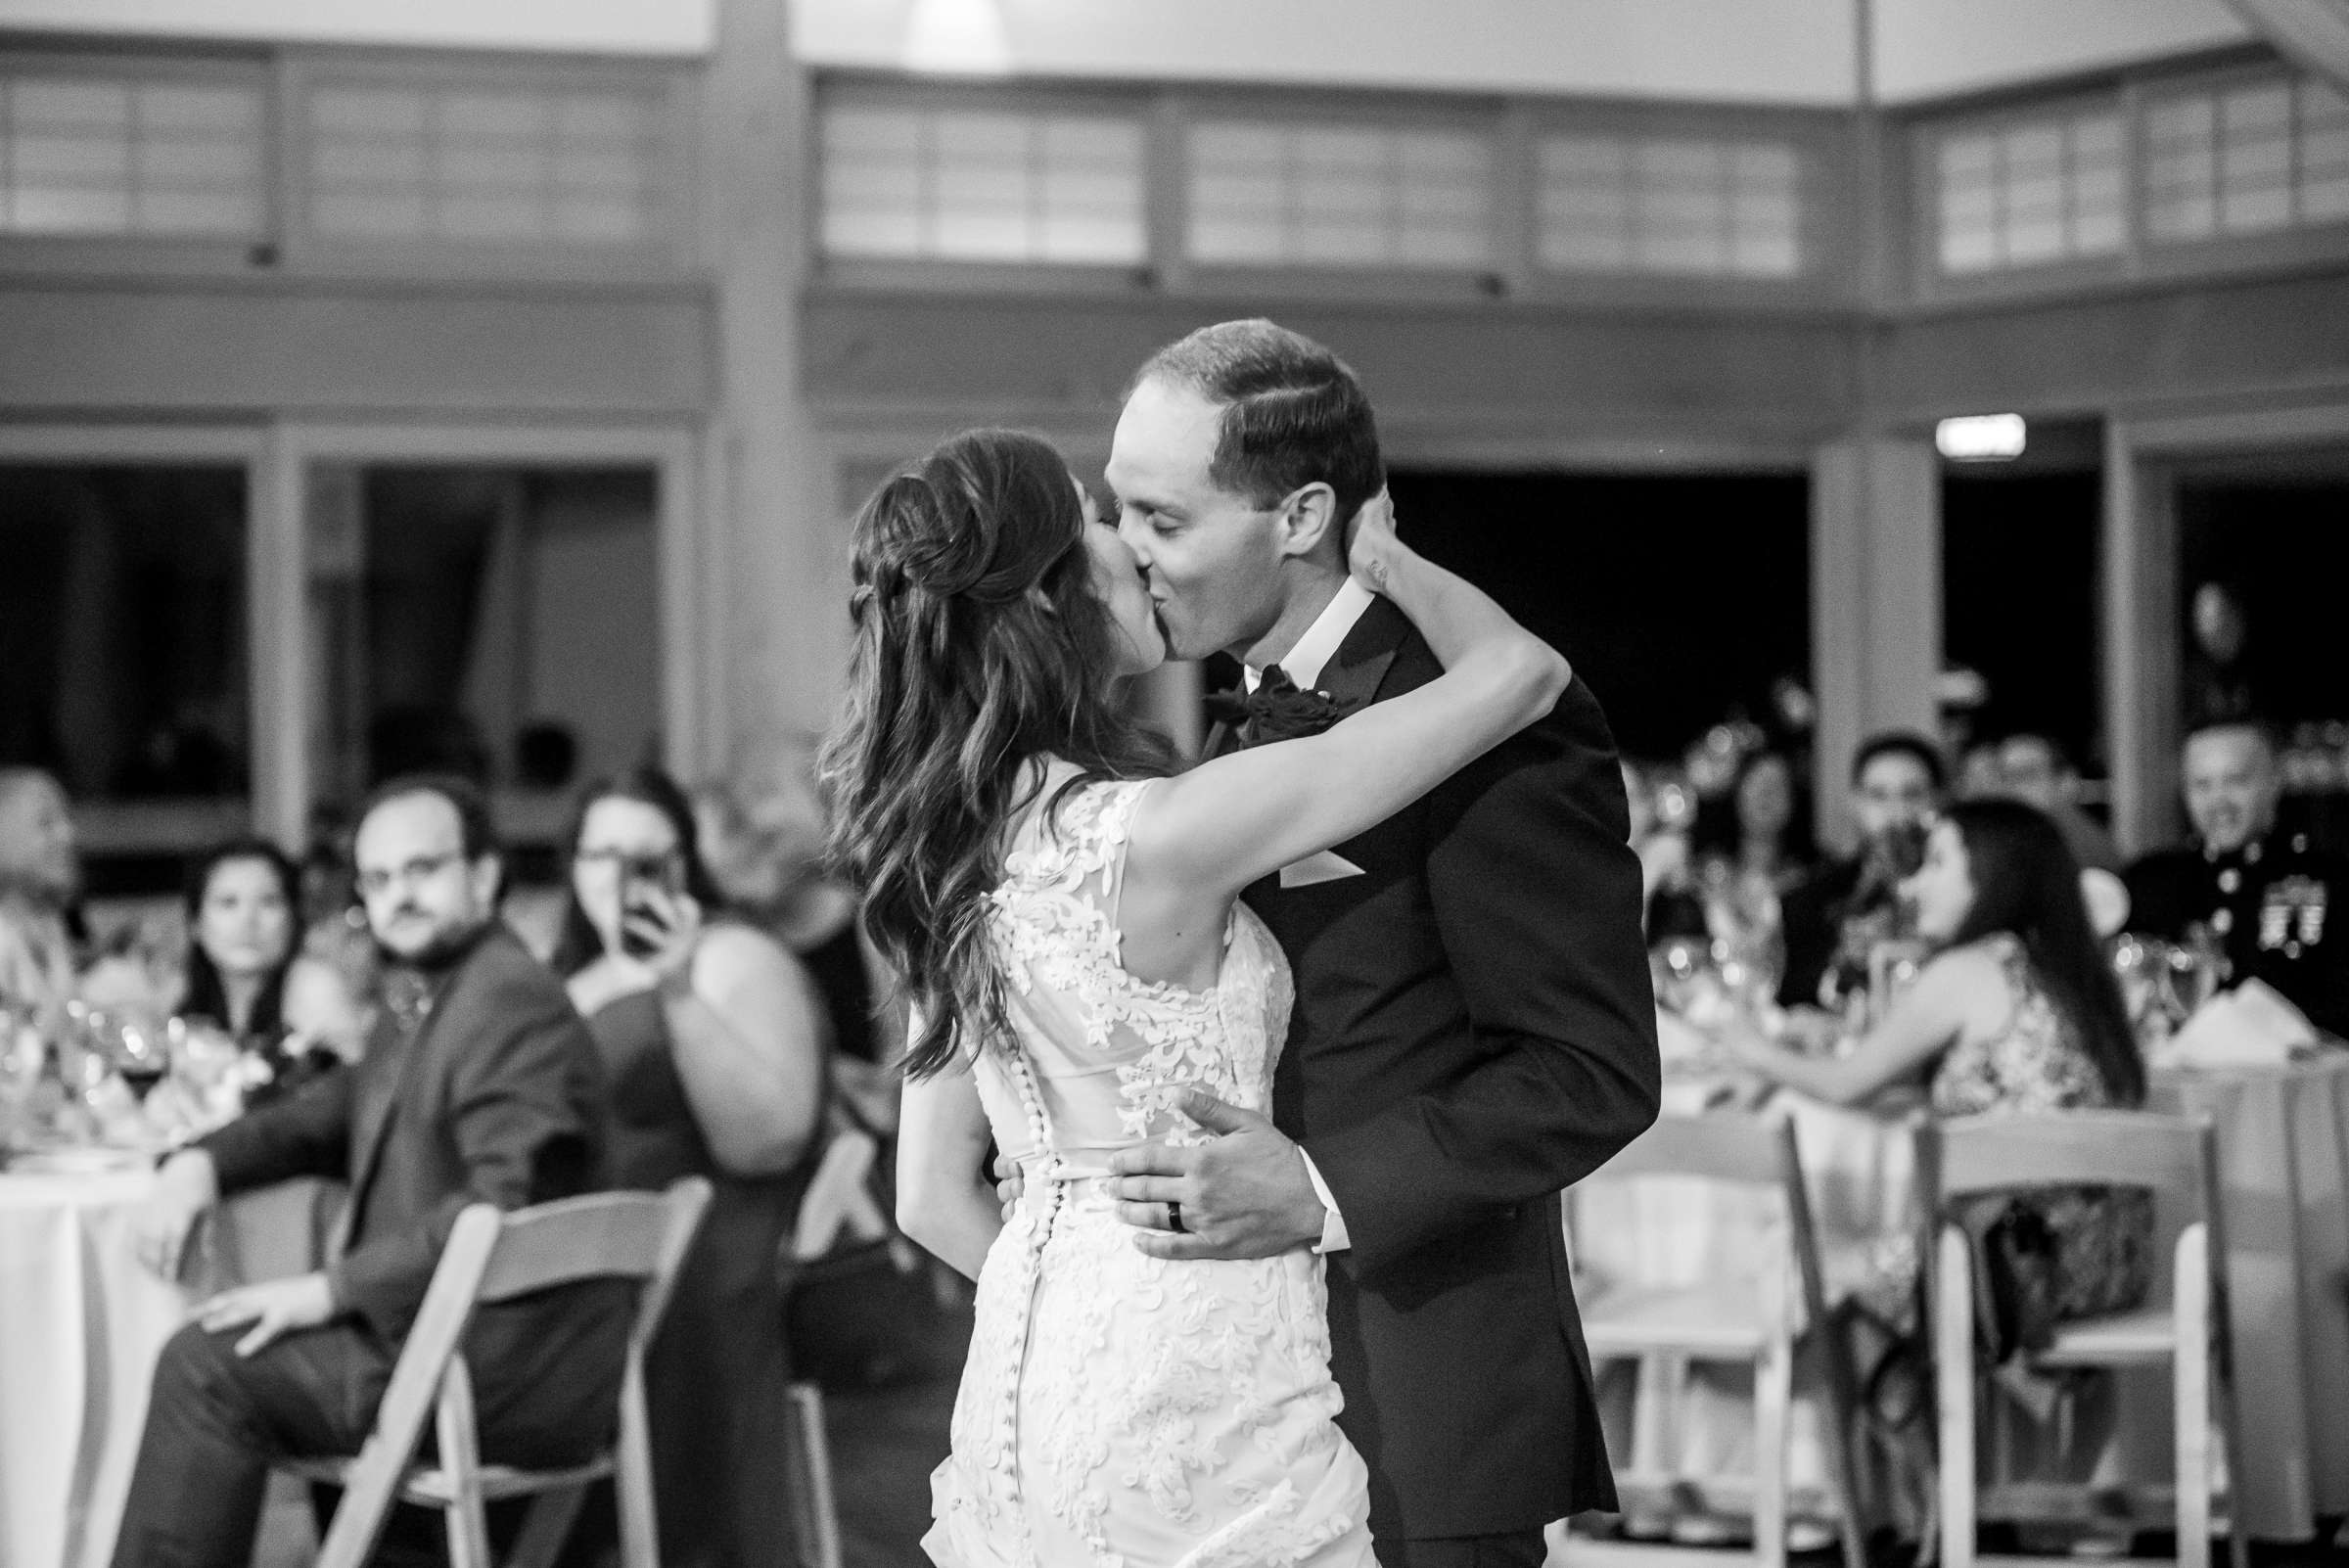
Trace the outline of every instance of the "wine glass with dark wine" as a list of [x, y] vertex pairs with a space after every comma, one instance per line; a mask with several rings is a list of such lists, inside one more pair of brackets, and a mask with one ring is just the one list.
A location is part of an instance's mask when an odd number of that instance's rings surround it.
[[166, 1040], [161, 1031], [136, 1021], [124, 1021], [114, 1030], [109, 1043], [114, 1066], [135, 1098], [142, 1102], [169, 1071], [170, 1057]]

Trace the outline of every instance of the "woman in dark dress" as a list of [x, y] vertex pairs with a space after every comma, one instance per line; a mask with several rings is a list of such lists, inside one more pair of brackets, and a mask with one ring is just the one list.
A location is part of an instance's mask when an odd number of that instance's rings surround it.
[[[721, 914], [717, 893], [699, 854], [691, 810], [681, 790], [660, 771], [641, 769], [588, 786], [569, 836], [570, 898], [554, 957], [603, 1054], [613, 1099], [607, 1157], [614, 1185], [654, 1190], [689, 1174], [711, 1178], [715, 1191], [648, 1360], [647, 1377], [662, 1561], [670, 1568], [762, 1568], [794, 1558], [786, 1498], [787, 1362], [775, 1262], [806, 1182], [822, 1102], [824, 1043], [820, 1007], [800, 966], [771, 939]], [[596, 1508], [583, 1531], [609, 1530], [609, 1515]]]
[[302, 951], [299, 918], [299, 871], [280, 848], [265, 839], [240, 836], [208, 850], [191, 864], [183, 889], [189, 940], [182, 988], [173, 1011], [191, 1021], [208, 1022], [229, 1035], [266, 1067], [267, 1079], [248, 1092], [247, 1106], [277, 1097], [358, 1051], [365, 1034], [361, 1007], [345, 978], [330, 965]]

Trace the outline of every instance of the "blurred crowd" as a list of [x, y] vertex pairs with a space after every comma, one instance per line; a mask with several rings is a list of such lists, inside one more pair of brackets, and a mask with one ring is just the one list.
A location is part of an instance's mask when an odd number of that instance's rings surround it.
[[[242, 1561], [252, 1547], [262, 1466], [285, 1452], [347, 1452], [365, 1433], [340, 1430], [345, 1389], [387, 1374], [458, 1202], [487, 1197], [509, 1208], [603, 1187], [657, 1189], [693, 1175], [715, 1188], [648, 1367], [664, 1560], [709, 1564], [790, 1560], [789, 1522], [771, 1478], [785, 1469], [786, 1285], [808, 1184], [836, 1135], [885, 1140], [895, 1127], [894, 1037], [884, 986], [856, 931], [854, 897], [822, 874], [825, 825], [806, 744], [747, 756], [724, 782], [690, 791], [651, 766], [592, 781], [575, 795], [554, 887], [515, 887], [484, 793], [457, 774], [411, 774], [383, 783], [341, 834], [297, 861], [265, 839], [237, 837], [192, 858], [178, 906], [106, 924], [85, 909], [72, 804], [45, 772], [0, 770], [0, 1037], [9, 1057], [0, 1137], [168, 1144], [139, 1237], [148, 1264], [174, 1278], [201, 1217], [235, 1191], [303, 1174], [347, 1181], [351, 1193], [340, 1238], [315, 1274], [246, 1287], [205, 1304], [161, 1360], [117, 1561]], [[575, 1303], [525, 1334], [509, 1376], [477, 1364], [488, 1457], [544, 1462], [618, 1383], [592, 1303]], [[195, 1038], [234, 1043], [239, 1093], [224, 1115], [171, 1099]], [[566, 1562], [596, 1562], [615, 1538], [610, 1502], [588, 1509]], [[887, 1204], [852, 1205], [869, 1229]], [[138, 1040], [169, 1042], [152, 1062]]]

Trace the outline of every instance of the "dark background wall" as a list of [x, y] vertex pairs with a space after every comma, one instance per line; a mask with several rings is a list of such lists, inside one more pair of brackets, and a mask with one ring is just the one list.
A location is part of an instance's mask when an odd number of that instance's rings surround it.
[[1389, 477], [1402, 530], [1420, 549], [1492, 592], [1515, 616], [1565, 653], [1605, 708], [1623, 751], [1635, 757], [1670, 757], [1734, 708], [1759, 716], [1774, 679], [1789, 675], [1809, 685], [1809, 483], [1801, 476], [1736, 475], [1672, 477], [1542, 473], [1492, 474], [1403, 470]]

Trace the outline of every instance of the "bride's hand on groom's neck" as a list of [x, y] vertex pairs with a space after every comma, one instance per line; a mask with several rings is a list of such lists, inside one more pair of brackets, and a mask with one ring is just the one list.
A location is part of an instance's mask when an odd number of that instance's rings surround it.
[[[1315, 1245], [1321, 1238], [1326, 1213], [1306, 1170], [1301, 1149], [1261, 1114], [1230, 1105], [1196, 1089], [1184, 1094], [1179, 1109], [1215, 1136], [1205, 1143], [1182, 1146], [1156, 1143], [1121, 1150], [1112, 1159], [1121, 1218], [1136, 1227], [1136, 1246], [1151, 1256], [1176, 1260], [1260, 1258]], [[1179, 1205], [1180, 1231], [1170, 1225], [1169, 1204]]]
[[1395, 552], [1401, 547], [1395, 525], [1394, 509], [1388, 491], [1383, 488], [1359, 508], [1346, 527], [1347, 559], [1350, 572], [1366, 588], [1379, 593], [1386, 589]]

